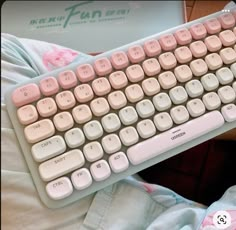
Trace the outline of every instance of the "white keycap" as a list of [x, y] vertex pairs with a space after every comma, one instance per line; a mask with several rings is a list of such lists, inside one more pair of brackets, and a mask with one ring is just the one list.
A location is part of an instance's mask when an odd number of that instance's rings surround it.
[[171, 102], [170, 98], [169, 98], [168, 94], [164, 93], [161, 93], [157, 94], [157, 95], [153, 97], [153, 103], [156, 108], [158, 111], [162, 111], [166, 110], [170, 108], [172, 103]]
[[221, 101], [218, 95], [214, 92], [210, 92], [206, 94], [205, 94], [202, 99], [203, 99], [203, 102], [208, 110], [212, 110], [216, 109], [221, 105]]
[[101, 119], [102, 125], [105, 131], [108, 132], [108, 133], [117, 131], [120, 128], [121, 124], [121, 123], [118, 116], [114, 113], [109, 113], [111, 114], [108, 114]]
[[171, 71], [167, 71], [165, 72], [164, 72], [160, 74], [159, 73], [158, 79], [160, 84], [163, 89], [169, 89], [173, 87], [177, 84], [177, 81], [174, 75]]
[[129, 162], [126, 156], [123, 152], [119, 152], [114, 154], [109, 157], [109, 163], [113, 172], [118, 173], [126, 170], [129, 166]]
[[121, 148], [121, 143], [119, 137], [115, 134], [110, 134], [108, 135], [104, 137], [103, 137], [102, 141], [102, 145], [104, 149], [105, 152], [109, 154], [115, 153], [116, 152], [120, 150]]
[[152, 103], [149, 99], [145, 99], [141, 101], [136, 104], [136, 109], [140, 117], [145, 118], [147, 118], [153, 115], [155, 111], [155, 109]]
[[125, 92], [126, 96], [131, 103], [134, 103], [140, 100], [144, 97], [144, 94], [142, 88], [141, 89], [140, 85], [136, 84], [133, 84], [129, 86], [125, 89]]
[[92, 111], [95, 116], [102, 116], [108, 113], [110, 109], [109, 105], [106, 99], [102, 97], [98, 97], [100, 98], [97, 98], [92, 101], [91, 100], [90, 107]]
[[41, 162], [46, 160], [50, 158], [58, 155], [62, 153], [66, 150], [66, 145], [64, 140], [61, 136], [57, 135], [50, 138], [44, 140], [33, 145], [31, 151], [34, 158], [37, 162]]
[[236, 78], [236, 63], [235, 63], [230, 66], [230, 70], [231, 70], [235, 78]]
[[141, 66], [137, 64], [129, 66], [126, 70], [126, 76], [128, 77], [129, 81], [135, 83], [133, 82], [138, 82], [142, 80], [144, 77], [144, 72]]
[[142, 64], [142, 66], [144, 71], [147, 76], [152, 76], [156, 75], [160, 72], [161, 68], [159, 63], [156, 58], [152, 58], [145, 60]]
[[111, 93], [108, 96], [108, 101], [110, 105], [113, 109], [119, 109], [125, 106], [126, 106], [127, 102], [127, 100], [123, 92], [121, 91], [115, 91]]
[[100, 122], [96, 121], [97, 120], [93, 120], [87, 123], [83, 126], [83, 130], [85, 135], [89, 140], [93, 140], [97, 139], [103, 135], [103, 130], [101, 125]]
[[86, 122], [91, 120], [92, 118], [92, 113], [88, 105], [82, 104], [80, 105], [79, 105], [74, 108], [73, 107], [72, 114], [74, 119], [78, 124], [82, 124]]
[[188, 122], [178, 126], [165, 132], [155, 136], [129, 148], [128, 147], [127, 154], [128, 158], [133, 165], [137, 165], [148, 160], [188, 142], [222, 126], [224, 123], [224, 119], [219, 111], [212, 111]]
[[119, 111], [119, 115], [121, 122], [125, 125], [130, 125], [134, 123], [138, 120], [138, 115], [135, 109], [131, 106], [128, 106], [124, 108]]
[[133, 127], [128, 127], [121, 129], [121, 131], [119, 133], [120, 138], [122, 142], [125, 146], [129, 146], [134, 144], [138, 142], [139, 138], [138, 134], [135, 128]]
[[114, 89], [120, 89], [124, 87], [128, 84], [128, 80], [124, 72], [122, 71], [118, 71], [111, 73], [109, 76], [109, 80], [111, 84]]
[[189, 114], [185, 106], [180, 105], [175, 107], [170, 110], [170, 114], [173, 120], [176, 124], [181, 124], [189, 120]]
[[181, 86], [177, 86], [173, 88], [169, 91], [169, 95], [174, 104], [180, 104], [185, 102], [188, 98], [188, 96], [185, 89], [183, 89], [185, 88]]
[[83, 151], [85, 158], [86, 156], [87, 161], [92, 162], [93, 162], [102, 158], [104, 153], [102, 147], [100, 143], [96, 141], [92, 142], [91, 142], [87, 144], [83, 147]]
[[234, 82], [233, 82], [232, 86], [235, 92], [236, 92], [236, 81]]
[[232, 102], [235, 100], [236, 96], [234, 89], [230, 86], [226, 85], [228, 86], [224, 86], [218, 89], [218, 94], [221, 100], [224, 104]]
[[173, 122], [171, 117], [170, 116], [167, 112], [161, 112], [154, 116], [154, 122], [156, 126], [159, 131], [164, 131], [172, 127], [173, 126]]
[[220, 56], [221, 55], [219, 55], [216, 53], [210, 53], [212, 54], [208, 54], [205, 58], [205, 62], [207, 63], [209, 69], [211, 70], [215, 70], [219, 68], [223, 65], [223, 62]]
[[62, 112], [57, 114], [53, 117], [53, 121], [55, 126], [58, 131], [64, 131], [69, 129], [74, 126], [74, 121], [70, 113], [66, 111], [64, 112]]
[[67, 145], [71, 148], [73, 148], [81, 146], [85, 142], [85, 138], [83, 133], [81, 129], [79, 128], [75, 128], [68, 130], [65, 134], [65, 138]]
[[193, 80], [189, 81], [187, 84], [186, 82], [185, 88], [189, 96], [193, 98], [202, 95], [204, 90], [202, 85], [200, 81], [198, 80]]
[[45, 181], [49, 181], [61, 176], [74, 170], [84, 165], [85, 161], [83, 155], [81, 151], [77, 149], [76, 149], [69, 151], [61, 155], [44, 162], [39, 165], [39, 171], [41, 178]]
[[145, 139], [150, 137], [154, 135], [156, 133], [156, 129], [152, 121], [148, 119], [147, 119], [140, 121], [137, 125], [137, 130], [140, 136]]
[[223, 85], [228, 84], [232, 82], [234, 78], [233, 74], [229, 68], [228, 67], [224, 67], [216, 71], [216, 75], [220, 83], [221, 84]]
[[76, 171], [72, 173], [71, 178], [72, 182], [74, 186], [77, 190], [82, 190], [88, 187], [92, 184], [92, 178], [88, 169], [86, 168], [82, 168], [78, 170], [76, 170]]
[[50, 182], [46, 185], [46, 189], [48, 196], [54, 200], [58, 200], [63, 199], [71, 195], [73, 191], [73, 187], [70, 180], [66, 177], [62, 177]]
[[208, 67], [205, 61], [201, 59], [197, 59], [195, 60], [190, 63], [190, 67], [192, 71], [195, 76], [201, 76], [207, 73], [208, 69]]
[[205, 113], [205, 107], [203, 103], [200, 99], [196, 98], [198, 99], [195, 99], [188, 101], [187, 106], [188, 111], [192, 117], [197, 117]]
[[160, 85], [157, 80], [156, 78], [151, 78], [153, 77], [146, 79], [142, 82], [142, 88], [145, 94], [149, 96], [152, 96], [156, 94], [160, 91]]
[[51, 120], [47, 119], [44, 119], [29, 125], [24, 129], [24, 133], [26, 138], [29, 143], [35, 143], [52, 136], [55, 132], [55, 129], [53, 124]]
[[225, 64], [230, 64], [235, 62], [236, 60], [236, 51], [233, 49], [229, 47], [224, 49], [223, 48], [220, 52], [220, 55], [222, 59]]
[[236, 120], [236, 105], [234, 104], [230, 104], [223, 106], [221, 109], [222, 114], [225, 119], [227, 122], [231, 122]]
[[174, 73], [176, 77], [179, 82], [185, 82], [190, 80], [191, 78], [192, 80], [192, 72], [188, 65], [181, 65], [179, 66], [174, 69]]
[[201, 82], [203, 86], [206, 91], [211, 91], [218, 88], [219, 84], [219, 82], [216, 76], [214, 75], [216, 74], [210, 73], [208, 74], [207, 74], [202, 77], [201, 78]]
[[91, 165], [90, 168], [91, 173], [94, 179], [94, 180], [99, 181], [105, 180], [106, 179], [111, 175], [111, 171], [109, 166], [107, 162], [104, 160], [100, 160], [96, 162]]

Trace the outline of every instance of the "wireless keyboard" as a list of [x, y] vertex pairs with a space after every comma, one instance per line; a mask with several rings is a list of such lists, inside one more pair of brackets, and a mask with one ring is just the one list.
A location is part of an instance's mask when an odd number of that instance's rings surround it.
[[236, 127], [236, 29], [235, 25], [236, 17], [236, 8], [232, 7], [229, 12], [219, 12], [165, 31], [93, 57], [83, 62], [69, 65], [13, 87], [6, 94], [7, 109], [25, 158], [42, 201], [50, 208], [59, 208], [76, 201], [126, 177], [166, 159], [207, 140]]

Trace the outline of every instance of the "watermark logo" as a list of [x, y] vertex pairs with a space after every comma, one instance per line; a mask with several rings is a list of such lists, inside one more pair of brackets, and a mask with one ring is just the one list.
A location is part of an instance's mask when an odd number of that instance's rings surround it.
[[231, 227], [231, 218], [230, 214], [226, 211], [218, 211], [214, 214], [213, 219], [213, 223], [217, 229], [227, 229], [230, 225]]

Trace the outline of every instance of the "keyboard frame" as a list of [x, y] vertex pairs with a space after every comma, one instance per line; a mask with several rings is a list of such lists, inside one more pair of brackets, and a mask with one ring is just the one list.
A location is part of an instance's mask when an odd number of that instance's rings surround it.
[[[38, 169], [38, 163], [33, 158], [31, 152], [31, 145], [26, 140], [24, 136], [24, 126], [18, 122], [17, 109], [13, 104], [11, 100], [11, 94], [13, 90], [28, 83], [34, 83], [38, 84], [43, 77], [53, 76], [58, 79], [58, 75], [61, 71], [70, 70], [76, 71], [75, 70], [78, 65], [87, 63], [92, 64], [97, 59], [103, 57], [110, 57], [113, 52], [118, 51], [127, 51], [130, 46], [140, 44], [138, 45], [143, 45], [145, 41], [153, 38], [157, 39], [161, 36], [167, 33], [173, 33], [177, 30], [184, 27], [189, 27], [198, 22], [202, 22], [213, 17], [216, 17], [225, 12], [220, 11], [201, 18], [178, 26], [133, 42], [126, 45], [92, 57], [77, 63], [73, 63], [69, 65], [47, 73], [34, 78], [25, 82], [22, 82], [11, 87], [7, 91], [5, 95], [5, 99], [7, 110], [23, 153], [37, 190], [42, 201], [48, 208], [59, 208], [68, 205], [105, 187], [147, 168], [197, 145], [232, 129], [236, 128], [236, 121], [230, 123], [226, 123], [221, 127], [169, 151], [161, 154], [138, 165], [132, 165], [131, 162], [128, 169], [118, 174], [112, 173], [110, 177], [103, 181], [99, 182], [93, 181], [93, 185], [81, 191], [79, 191], [74, 188], [73, 192], [70, 196], [60, 200], [53, 200], [47, 195], [45, 187], [46, 183], [41, 180]], [[236, 5], [229, 9], [232, 10], [236, 9]], [[123, 145], [120, 151], [124, 150]]]

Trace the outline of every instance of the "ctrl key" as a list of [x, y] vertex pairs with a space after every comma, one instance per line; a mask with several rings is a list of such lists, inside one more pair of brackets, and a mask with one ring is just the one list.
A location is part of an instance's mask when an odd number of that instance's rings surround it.
[[66, 177], [62, 177], [57, 179], [53, 181], [52, 181], [46, 185], [46, 189], [48, 196], [54, 200], [59, 200], [67, 197], [72, 194], [73, 190], [73, 187], [70, 180]]

